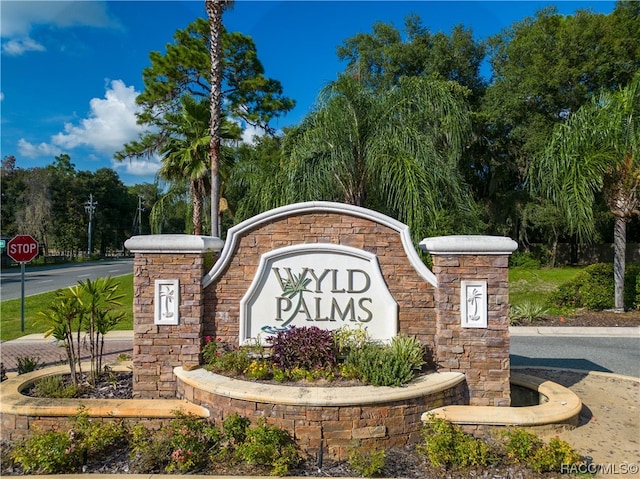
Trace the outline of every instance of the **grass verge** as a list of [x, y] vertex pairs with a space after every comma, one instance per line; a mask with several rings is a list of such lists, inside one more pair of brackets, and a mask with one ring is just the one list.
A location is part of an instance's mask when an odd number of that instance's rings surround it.
[[546, 305], [549, 294], [553, 291], [560, 285], [572, 279], [585, 268], [578, 267], [543, 268], [513, 267], [509, 269], [509, 301], [512, 306], [524, 305], [528, 303], [535, 304]]
[[[43, 333], [50, 329], [45, 319], [41, 318], [38, 313], [46, 309], [55, 296], [55, 291], [42, 294], [25, 297], [25, 311], [24, 315], [25, 329], [23, 333], [21, 329], [21, 298], [0, 302], [0, 341], [6, 341], [30, 334]], [[133, 298], [133, 274], [114, 278], [120, 285], [120, 291], [124, 296], [121, 301], [122, 305], [116, 311], [125, 311], [125, 318], [117, 325], [116, 330], [133, 330], [133, 312], [132, 308]]]

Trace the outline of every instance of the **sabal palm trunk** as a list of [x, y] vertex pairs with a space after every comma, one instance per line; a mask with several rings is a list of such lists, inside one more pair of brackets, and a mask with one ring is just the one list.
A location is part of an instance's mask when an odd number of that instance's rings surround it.
[[626, 222], [625, 218], [615, 215], [614, 232], [614, 309], [621, 312], [624, 311], [624, 281], [625, 271], [626, 249]]
[[222, 13], [226, 0], [204, 0], [210, 25], [210, 58], [211, 62], [210, 77], [211, 90], [210, 95], [210, 132], [211, 136], [210, 143], [211, 181], [211, 236], [220, 237], [218, 224], [220, 187], [219, 182], [219, 171], [221, 144], [220, 138], [221, 126], [222, 94], [221, 88], [222, 78]]

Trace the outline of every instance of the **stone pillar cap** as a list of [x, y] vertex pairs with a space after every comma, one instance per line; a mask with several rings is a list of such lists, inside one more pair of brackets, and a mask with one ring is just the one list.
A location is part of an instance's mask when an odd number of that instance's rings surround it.
[[225, 243], [217, 237], [191, 235], [185, 234], [162, 234], [160, 235], [142, 235], [129, 238], [125, 243], [125, 248], [134, 253], [201, 253], [211, 251], [219, 252]]
[[468, 235], [446, 236], [426, 238], [421, 241], [419, 245], [421, 249], [435, 255], [441, 254], [474, 255], [472, 254], [491, 255], [510, 254], [518, 248], [517, 242], [508, 237], [498, 236]]

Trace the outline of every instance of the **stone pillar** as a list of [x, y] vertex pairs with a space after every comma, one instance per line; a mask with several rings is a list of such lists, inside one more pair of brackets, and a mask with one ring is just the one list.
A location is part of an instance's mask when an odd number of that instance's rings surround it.
[[133, 303], [134, 325], [133, 362], [133, 394], [135, 398], [176, 398], [176, 379], [173, 373], [174, 367], [179, 366], [189, 369], [199, 366], [203, 339], [203, 326], [204, 308], [202, 279], [205, 273], [205, 256], [211, 252], [219, 252], [224, 242], [217, 238], [187, 235], [151, 235], [133, 237], [126, 241], [125, 247], [135, 254], [134, 267], [134, 294]]
[[508, 310], [508, 257], [517, 247], [517, 242], [505, 237], [477, 236], [449, 236], [443, 237], [427, 238], [420, 243], [420, 247], [431, 254], [433, 259], [433, 270], [438, 282], [435, 295], [437, 319], [434, 358], [440, 371], [456, 371], [466, 374], [469, 405], [510, 406], [510, 351]]

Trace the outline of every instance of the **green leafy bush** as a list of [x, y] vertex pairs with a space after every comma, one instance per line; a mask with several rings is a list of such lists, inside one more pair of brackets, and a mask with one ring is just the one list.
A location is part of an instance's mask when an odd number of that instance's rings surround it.
[[54, 375], [52, 376], [45, 376], [34, 383], [33, 394], [36, 397], [59, 398], [70, 398], [75, 397], [79, 388], [72, 384], [66, 384], [62, 376], [60, 375]]
[[241, 416], [237, 413], [233, 413], [223, 420], [223, 432], [228, 441], [234, 444], [240, 444], [245, 440], [250, 423], [249, 419]]
[[17, 367], [17, 371], [18, 375], [25, 374], [34, 371], [39, 368], [44, 366], [44, 363], [41, 363], [39, 357], [27, 356], [16, 356]]
[[18, 443], [12, 452], [12, 458], [15, 463], [20, 464], [26, 473], [47, 474], [55, 474], [75, 471], [82, 465], [82, 450], [77, 447], [70, 433], [61, 431], [48, 431], [46, 432], [38, 432], [26, 439]]
[[348, 462], [350, 467], [361, 476], [366, 477], [376, 477], [381, 475], [386, 462], [386, 455], [384, 450], [374, 451], [368, 451], [362, 452], [356, 447], [351, 447], [349, 451]]
[[580, 463], [581, 458], [573, 448], [567, 443], [557, 438], [552, 438], [547, 445], [533, 433], [517, 427], [506, 430], [502, 434], [503, 444], [508, 458], [512, 460], [526, 465], [536, 472], [557, 472], [561, 471], [563, 466]]
[[397, 336], [387, 345], [376, 343], [366, 343], [357, 349], [351, 349], [346, 357], [342, 371], [343, 375], [369, 383], [375, 386], [401, 386], [410, 382], [415, 376], [415, 372], [421, 368], [424, 363], [424, 347], [414, 338]]
[[221, 434], [219, 429], [214, 425], [195, 416], [176, 413], [176, 417], [155, 434], [150, 434], [143, 429], [138, 428], [134, 430], [132, 452], [141, 473], [150, 470], [161, 470], [167, 473], [179, 472], [184, 473], [192, 472], [201, 469], [207, 464], [209, 452], [219, 444]]
[[558, 472], [562, 470], [563, 466], [576, 464], [580, 462], [581, 458], [569, 444], [557, 438], [552, 438], [549, 443], [542, 446], [538, 449], [534, 455], [525, 462], [533, 470], [537, 472]]
[[521, 304], [512, 306], [509, 312], [509, 318], [511, 323], [529, 323], [535, 320], [541, 319], [544, 315], [548, 313], [548, 309], [541, 304], [527, 301]]
[[509, 267], [524, 267], [529, 268], [536, 269], [540, 268], [541, 264], [540, 260], [535, 258], [531, 252], [515, 251], [509, 258]]
[[475, 466], [485, 466], [498, 462], [498, 457], [488, 444], [465, 433], [460, 427], [445, 420], [431, 416], [422, 430], [423, 442], [418, 445], [418, 451], [422, 453], [432, 465], [437, 467], [456, 468]]
[[250, 464], [261, 466], [266, 466], [271, 468], [271, 475], [282, 476], [286, 475], [291, 467], [296, 465], [300, 459], [294, 441], [288, 433], [274, 426], [268, 425], [263, 418], [255, 427], [247, 430], [245, 440], [237, 446], [236, 453], [237, 457], [245, 461]]
[[76, 472], [86, 461], [97, 460], [109, 451], [119, 447], [125, 447], [128, 440], [128, 431], [121, 421], [103, 421], [90, 419], [82, 407], [76, 416], [71, 417], [71, 427], [69, 431], [57, 431], [37, 432], [17, 445], [12, 452], [12, 459], [23, 467], [26, 473], [30, 472], [53, 474], [71, 472]]
[[516, 427], [508, 429], [502, 432], [502, 436], [507, 457], [518, 462], [524, 463], [534, 456], [537, 450], [545, 443], [534, 434], [521, 428]]
[[344, 358], [353, 349], [357, 349], [361, 347], [366, 343], [371, 341], [371, 339], [366, 328], [364, 328], [360, 323], [359, 327], [355, 328], [344, 326], [334, 331], [333, 334], [334, 339], [338, 352], [339, 357]]
[[[613, 263], [598, 263], [587, 267], [579, 273], [570, 281], [564, 283], [551, 293], [549, 300], [550, 305], [560, 308], [579, 308], [583, 307], [596, 311], [614, 308], [614, 278]], [[636, 263], [626, 264], [624, 284], [624, 304], [626, 308], [637, 307], [640, 302], [640, 292], [636, 291], [639, 283], [640, 269], [640, 264]]]
[[249, 348], [245, 348], [231, 347], [218, 338], [214, 341], [208, 336], [203, 349], [203, 358], [205, 363], [205, 367], [211, 371], [234, 376], [241, 376], [249, 367], [253, 359], [252, 359]]

